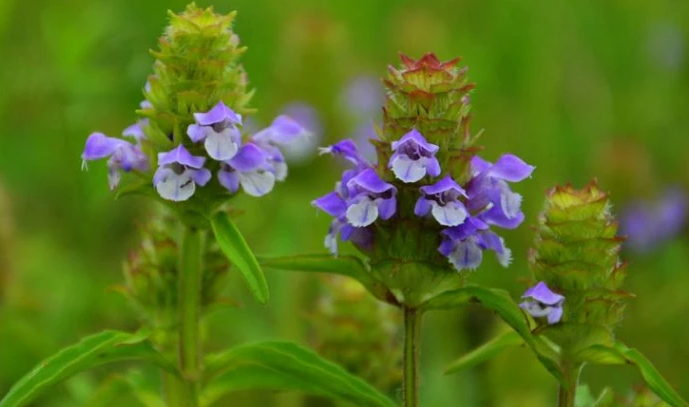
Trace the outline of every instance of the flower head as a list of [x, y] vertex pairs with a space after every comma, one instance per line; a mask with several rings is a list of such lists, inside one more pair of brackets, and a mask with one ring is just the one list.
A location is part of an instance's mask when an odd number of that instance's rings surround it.
[[552, 292], [545, 283], [541, 281], [536, 285], [526, 290], [522, 297], [525, 301], [520, 304], [520, 307], [529, 313], [533, 318], [546, 318], [549, 324], [555, 324], [561, 320], [563, 313], [563, 304], [565, 300], [564, 296]]
[[193, 142], [204, 141], [204, 146], [209, 156], [213, 159], [220, 161], [229, 160], [237, 154], [241, 141], [241, 133], [236, 126], [242, 124], [242, 118], [221, 101], [209, 111], [204, 113], [193, 113], [196, 123], [188, 126], [187, 130], [187, 134]]
[[392, 143], [392, 149], [394, 152], [390, 160], [389, 165], [398, 179], [406, 183], [411, 183], [419, 181], [427, 174], [434, 177], [439, 175], [441, 171], [439, 163], [435, 155], [440, 148], [436, 145], [428, 143], [424, 137], [416, 129], [412, 129], [409, 133], [405, 134], [401, 139]]
[[174, 149], [167, 152], [158, 153], [158, 168], [153, 177], [153, 183], [159, 195], [164, 199], [178, 202], [187, 200], [194, 194], [196, 185], [203, 186], [207, 184], [211, 177], [210, 170], [203, 168], [206, 158], [204, 157], [191, 155], [183, 145], [179, 145]]
[[132, 144], [124, 140], [116, 138], [108, 137], [101, 133], [93, 133], [88, 138], [82, 156], [82, 168], [86, 168], [86, 161], [109, 158], [107, 164], [109, 185], [111, 190], [115, 188], [119, 184], [121, 177], [120, 171], [128, 172], [132, 170], [143, 171], [147, 171], [149, 167], [148, 159], [141, 150], [140, 146]]
[[468, 213], [464, 205], [459, 199], [462, 196], [466, 197], [466, 193], [463, 188], [456, 183], [450, 176], [447, 176], [435, 184], [421, 187], [422, 197], [417, 201], [414, 212], [418, 216], [424, 216], [430, 211], [439, 224], [446, 226], [454, 226], [461, 225], [467, 217]]

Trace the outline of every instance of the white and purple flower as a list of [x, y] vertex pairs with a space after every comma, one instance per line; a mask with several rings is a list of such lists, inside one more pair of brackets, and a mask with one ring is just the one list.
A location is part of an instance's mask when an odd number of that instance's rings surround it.
[[281, 115], [274, 119], [270, 126], [254, 134], [251, 138], [254, 143], [268, 153], [270, 162], [274, 168], [274, 173], [276, 181], [283, 181], [287, 175], [287, 164], [283, 153], [281, 149], [299, 142], [310, 137], [311, 133], [304, 128], [301, 124], [289, 116]]
[[112, 190], [117, 187], [121, 178], [121, 171], [129, 172], [135, 170], [144, 172], [149, 170], [149, 163], [148, 159], [141, 150], [140, 145], [131, 143], [123, 139], [108, 137], [101, 133], [96, 132], [91, 134], [88, 138], [82, 156], [82, 168], [86, 168], [86, 161], [109, 158], [107, 163], [109, 187]]
[[438, 146], [427, 142], [425, 138], [414, 128], [399, 140], [392, 143], [392, 147], [393, 153], [390, 159], [389, 165], [398, 179], [406, 183], [413, 183], [421, 180], [424, 176], [429, 175], [433, 177], [440, 175], [441, 171], [439, 163], [435, 155], [440, 150]]
[[164, 199], [178, 202], [188, 200], [194, 193], [197, 185], [202, 186], [206, 185], [211, 177], [211, 172], [203, 166], [207, 158], [199, 156], [193, 156], [183, 145], [179, 145], [174, 149], [168, 152], [163, 152], [158, 154], [158, 168], [155, 173], [153, 179], [153, 183], [159, 195]]
[[224, 162], [217, 174], [220, 184], [233, 193], [238, 191], [240, 185], [246, 194], [256, 197], [265, 195], [273, 189], [276, 179], [275, 170], [270, 162], [271, 158], [270, 154], [254, 143], [245, 143], [232, 159]]
[[230, 159], [236, 155], [239, 150], [241, 143], [241, 133], [236, 126], [242, 124], [242, 117], [227, 106], [221, 101], [210, 110], [204, 113], [193, 113], [196, 123], [188, 126], [187, 130], [187, 134], [193, 142], [197, 142], [204, 141], [204, 146], [209, 156], [213, 159], [219, 161], [225, 161]]
[[370, 225], [379, 217], [384, 220], [390, 219], [394, 214], [396, 210], [396, 196], [397, 190], [393, 185], [383, 181], [374, 170], [369, 168], [364, 170], [347, 182], [346, 186], [350, 191], [351, 199], [349, 200], [345, 216], [350, 225], [357, 227], [364, 227]]
[[526, 290], [526, 292], [521, 297], [526, 300], [519, 305], [534, 318], [546, 318], [549, 324], [555, 324], [561, 320], [563, 313], [563, 304], [565, 300], [564, 296], [557, 294], [550, 290], [548, 286], [543, 282], [539, 282], [538, 284]]
[[506, 267], [510, 264], [512, 256], [511, 250], [505, 246], [503, 239], [493, 232], [489, 230], [489, 225], [477, 218], [467, 218], [463, 225], [447, 228], [441, 232], [444, 238], [438, 250], [447, 257], [451, 264], [459, 271], [466, 269], [473, 270], [477, 268], [482, 262], [484, 250], [493, 250], [496, 254], [498, 261], [502, 266]]
[[457, 226], [463, 224], [468, 215], [465, 205], [458, 199], [462, 196], [466, 198], [466, 193], [463, 188], [456, 183], [450, 176], [447, 176], [440, 181], [432, 185], [420, 187], [423, 196], [417, 201], [414, 211], [417, 216], [424, 216], [430, 212], [435, 219], [442, 225], [447, 226]]

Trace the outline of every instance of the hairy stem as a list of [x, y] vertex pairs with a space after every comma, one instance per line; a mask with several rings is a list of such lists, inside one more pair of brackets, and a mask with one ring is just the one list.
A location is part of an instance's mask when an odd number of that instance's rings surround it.
[[178, 352], [179, 368], [184, 380], [186, 391], [185, 397], [187, 401], [184, 405], [191, 407], [198, 407], [198, 384], [201, 354], [199, 337], [200, 331], [201, 283], [203, 244], [203, 237], [201, 231], [184, 227], [180, 241], [181, 247], [179, 261], [179, 335]]
[[558, 407], [575, 407], [575, 399], [577, 386], [582, 365], [574, 365], [564, 364], [563, 367], [564, 377], [568, 386], [560, 385], [558, 399]]
[[419, 352], [420, 330], [422, 315], [418, 310], [410, 308], [404, 308], [404, 323], [405, 327], [404, 340], [404, 360], [403, 383], [403, 407], [418, 407], [419, 403], [418, 388], [419, 364]]

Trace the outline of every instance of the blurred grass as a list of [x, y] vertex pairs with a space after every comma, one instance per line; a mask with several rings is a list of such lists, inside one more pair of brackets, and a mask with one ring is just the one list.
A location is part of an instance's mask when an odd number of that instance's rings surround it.
[[[584, 2], [445, 0], [429, 1], [358, 0], [325, 2], [314, 0], [198, 1], [222, 11], [239, 10], [236, 29], [248, 50], [243, 61], [257, 93], [258, 120], [268, 122], [284, 104], [298, 99], [316, 106], [325, 124], [324, 144], [348, 136], [354, 127], [338, 101], [346, 80], [361, 74], [384, 75], [387, 64], [396, 63], [398, 50], [414, 56], [433, 50], [443, 59], [462, 54], [477, 88], [473, 96], [475, 131], [484, 127], [485, 157], [491, 159], [511, 151], [538, 167], [534, 178], [519, 185], [527, 218], [524, 227], [504, 234], [516, 257], [513, 266], [505, 271], [489, 258], [474, 279], [520, 293], [526, 271], [526, 251], [533, 236], [527, 225], [535, 220], [545, 188], [569, 181], [579, 186], [595, 175], [620, 206], [634, 195], [652, 195], [669, 182], [689, 186], [689, 64], [689, 3], [669, 0]], [[121, 260], [135, 241], [134, 223], [145, 214], [145, 203], [132, 198], [115, 201], [106, 186], [104, 165], [95, 162], [87, 173], [81, 173], [79, 156], [86, 136], [95, 129], [114, 135], [132, 122], [152, 60], [146, 51], [154, 46], [165, 24], [167, 9], [182, 10], [185, 1], [73, 0], [69, 2], [1, 0], [0, 5], [0, 180], [12, 200], [14, 230], [11, 255], [7, 296], [0, 303], [0, 394], [40, 359], [85, 334], [105, 327], [134, 329], [137, 317], [109, 286], [119, 283]], [[494, 332], [492, 316], [471, 308], [470, 313], [435, 314], [427, 320], [422, 390], [428, 407], [451, 405], [550, 406], [555, 383], [525, 350], [513, 351], [474, 373], [442, 377], [441, 367]], [[689, 395], [689, 330], [686, 321], [689, 258], [686, 232], [677, 241], [641, 259], [628, 252], [631, 263], [627, 288], [637, 294], [618, 337], [647, 354], [686, 399]], [[310, 207], [310, 200], [330, 190], [339, 170], [330, 160], [315, 158], [291, 167], [290, 177], [265, 199], [239, 198], [236, 205], [250, 210], [238, 222], [256, 252], [271, 255], [320, 251], [328, 220]], [[312, 303], [317, 280], [308, 276], [268, 272], [273, 298], [268, 308], [253, 304], [238, 276], [233, 278], [227, 294], [240, 299], [244, 307], [218, 310], [209, 319], [207, 335], [213, 349], [256, 338], [283, 337], [306, 342], [304, 312]], [[590, 369], [583, 375], [595, 391], [609, 383], [621, 390], [640, 380], [630, 370]], [[36, 406], [68, 405], [95, 384], [105, 371], [82, 376]], [[265, 405], [270, 396], [249, 394], [238, 397], [242, 405]], [[294, 405], [298, 397], [278, 395], [274, 405]]]

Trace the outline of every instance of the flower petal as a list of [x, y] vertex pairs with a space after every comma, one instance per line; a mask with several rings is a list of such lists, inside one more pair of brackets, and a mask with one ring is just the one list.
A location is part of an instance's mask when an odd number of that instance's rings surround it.
[[154, 176], [154, 185], [159, 195], [164, 199], [178, 202], [187, 200], [195, 193], [195, 184], [193, 180], [191, 171], [187, 169], [180, 174], [175, 173], [170, 167], [159, 167]]
[[275, 182], [275, 178], [273, 174], [267, 171], [259, 170], [258, 171], [244, 172], [239, 172], [238, 174], [240, 183], [244, 192], [251, 196], [258, 197], [262, 196], [268, 193], [273, 189]]
[[424, 216], [430, 211], [432, 206], [431, 202], [434, 202], [429, 200], [428, 200], [423, 197], [422, 197], [417, 200], [414, 210], [415, 215], [418, 216]]
[[390, 165], [396, 178], [406, 183], [412, 183], [421, 180], [426, 174], [426, 168], [422, 160], [413, 160], [405, 155], [400, 154], [395, 156], [391, 159]]
[[531, 298], [537, 301], [547, 305], [554, 305], [562, 301], [564, 301], [565, 297], [561, 295], [557, 294], [550, 290], [548, 286], [542, 281], [530, 288], [525, 291], [521, 298]]
[[210, 157], [218, 161], [224, 161], [229, 160], [237, 154], [239, 147], [237, 140], [241, 140], [241, 133], [234, 127], [227, 127], [219, 133], [212, 131], [208, 131], [204, 144], [205, 149]]
[[135, 139], [139, 143], [146, 138], [145, 134], [143, 130], [143, 127], [148, 125], [148, 119], [143, 119], [132, 125], [124, 129], [122, 135], [126, 137], [131, 137]]
[[394, 151], [396, 151], [401, 148], [405, 144], [412, 143], [422, 149], [427, 153], [434, 154], [439, 150], [439, 146], [427, 142], [423, 135], [414, 128], [403, 136], [398, 141], [392, 142], [391, 146]]
[[468, 215], [468, 214], [464, 206], [461, 202], [455, 201], [448, 202], [444, 205], [440, 205], [433, 201], [432, 204], [432, 215], [441, 225], [448, 226], [457, 226], [463, 224]]
[[257, 145], [253, 143], [246, 143], [241, 147], [237, 153], [228, 163], [234, 168], [240, 172], [248, 172], [260, 169], [266, 169], [268, 161], [270, 157], [266, 152]]
[[201, 168], [205, 162], [206, 158], [201, 156], [194, 156], [181, 144], [174, 149], [168, 152], [158, 153], [158, 165], [162, 166], [176, 163], [193, 168]]
[[366, 196], [362, 196], [356, 203], [350, 205], [346, 211], [346, 219], [352, 226], [359, 227], [364, 227], [370, 225], [378, 218], [379, 212], [378, 207], [375, 202]]
[[190, 124], [187, 129], [187, 134], [191, 140], [195, 143], [200, 141], [206, 138], [207, 134], [208, 133], [212, 132], [212, 128], [205, 126], [201, 126], [197, 124]]
[[426, 159], [426, 164], [425, 162], [426, 170], [427, 174], [433, 177], [435, 177], [439, 176], [441, 172], [441, 168], [437, 158], [433, 157], [430, 157]]
[[379, 215], [381, 219], [386, 220], [390, 219], [394, 215], [396, 211], [396, 198], [393, 196], [392, 198], [384, 199], [379, 198], [375, 200], [378, 207]]
[[554, 324], [560, 321], [562, 317], [563, 312], [563, 308], [560, 306], [555, 306], [557, 307], [553, 307], [547, 317], [547, 320], [549, 324]]
[[396, 189], [393, 185], [386, 182], [381, 179], [374, 170], [369, 168], [364, 170], [347, 182], [347, 187], [358, 187], [368, 192], [376, 194], [382, 194], [388, 191], [392, 191], [394, 195], [396, 193]]
[[467, 196], [467, 195], [464, 189], [448, 175], [439, 181], [434, 184], [426, 186], [421, 187], [420, 189], [424, 194], [429, 195], [441, 194], [446, 192], [453, 191], [458, 196]]
[[312, 200], [312, 205], [322, 210], [332, 216], [338, 218], [345, 214], [347, 207], [345, 202], [340, 195], [335, 192], [330, 193], [313, 201]]
[[239, 187], [239, 177], [237, 171], [230, 171], [223, 169], [217, 172], [217, 177], [220, 184], [231, 192], [234, 193], [238, 191]]
[[369, 166], [369, 164], [365, 158], [360, 155], [354, 142], [350, 139], [346, 139], [339, 142], [328, 147], [323, 148], [319, 148], [320, 154], [326, 154], [326, 153], [334, 155], [341, 156], [347, 160], [358, 166]]
[[191, 169], [187, 169], [191, 174], [193, 180], [197, 185], [201, 186], [205, 186], [209, 182], [211, 178], [211, 171], [205, 168], [197, 169], [193, 169], [189, 168]]
[[510, 154], [505, 154], [496, 161], [488, 171], [490, 176], [512, 182], [516, 182], [521, 181], [529, 177], [536, 167], [527, 164], [517, 156]]
[[237, 114], [231, 109], [225, 105], [221, 100], [219, 103], [215, 105], [212, 109], [205, 113], [194, 113], [194, 118], [199, 125], [207, 126], [220, 123], [226, 120], [233, 124], [241, 124], [241, 116]]
[[307, 137], [311, 134], [295, 120], [287, 115], [281, 115], [274, 119], [270, 126], [256, 134], [253, 138], [257, 141], [279, 144], [288, 144], [297, 140], [303, 137]]
[[449, 261], [453, 264], [458, 271], [465, 269], [474, 270], [482, 263], [482, 251], [474, 239], [470, 237], [462, 241], [456, 241], [454, 249], [448, 257]]
[[84, 150], [81, 156], [83, 160], [93, 160], [105, 158], [111, 155], [119, 148], [130, 143], [117, 138], [108, 137], [101, 133], [96, 132], [91, 134], [87, 139]]

